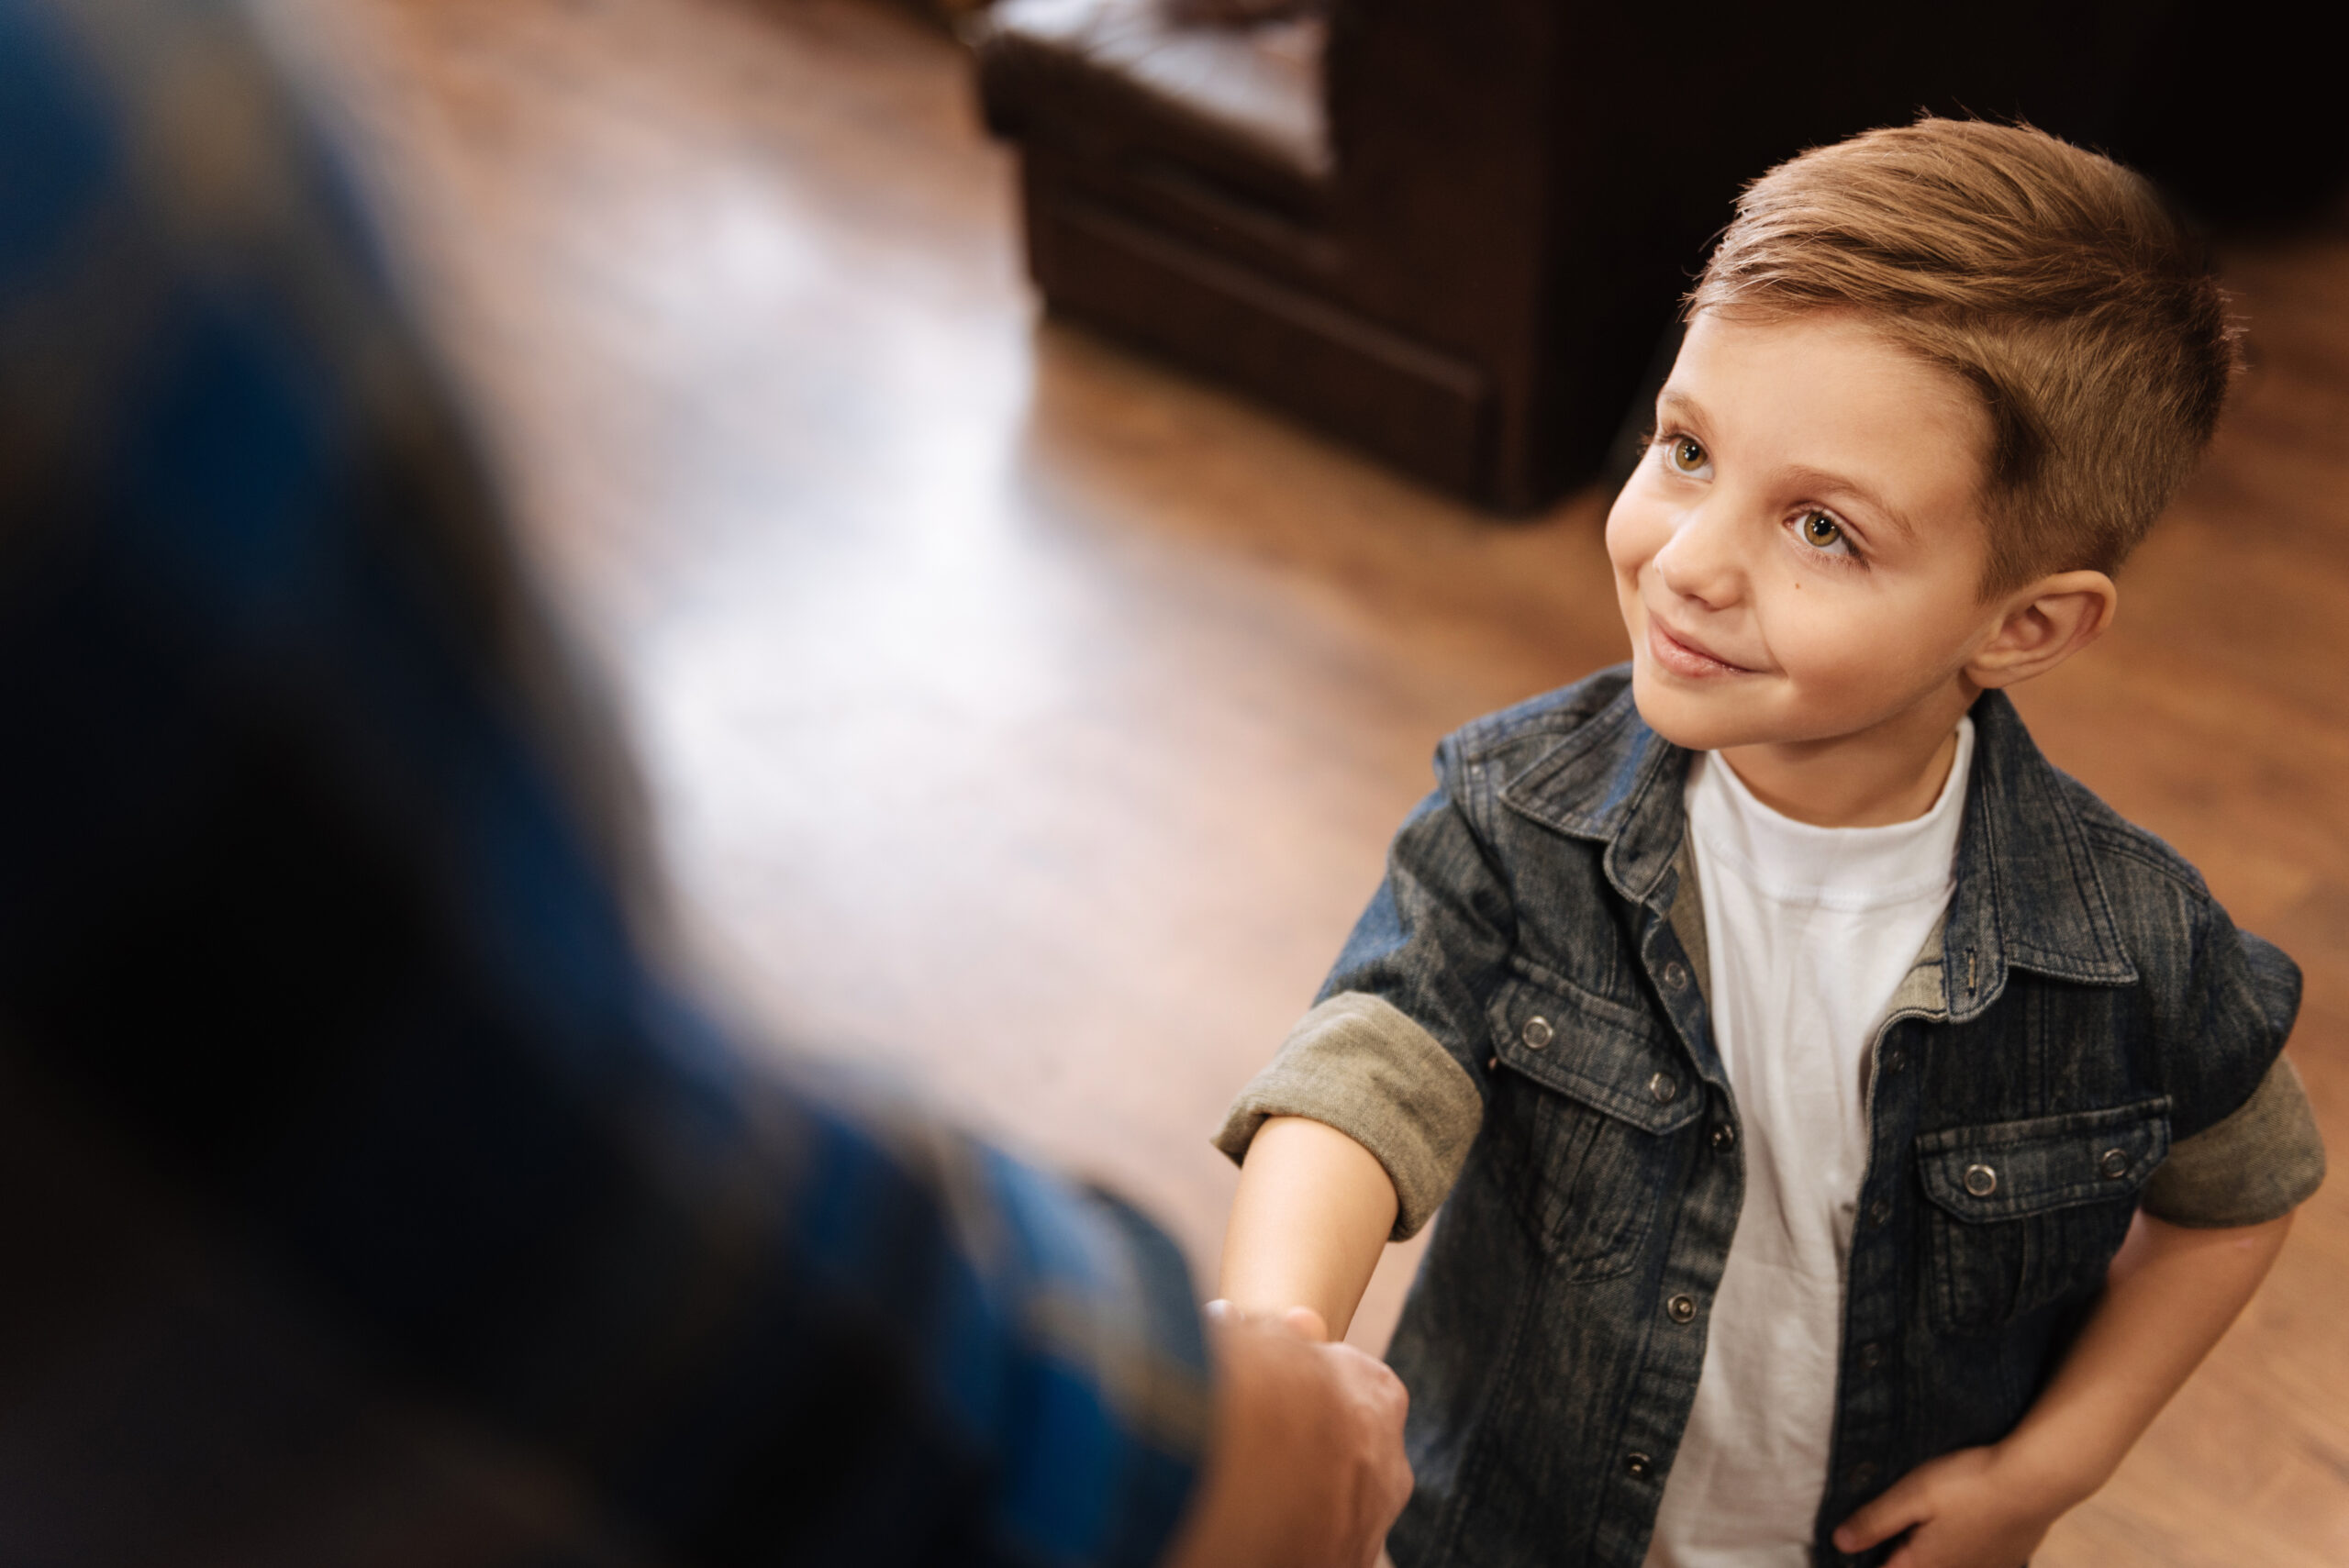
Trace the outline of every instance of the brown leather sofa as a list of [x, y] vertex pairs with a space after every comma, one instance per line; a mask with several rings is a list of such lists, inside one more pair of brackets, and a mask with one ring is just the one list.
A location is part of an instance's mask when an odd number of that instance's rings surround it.
[[1741, 182], [1801, 148], [1932, 109], [2023, 117], [2169, 175], [2209, 210], [2308, 207], [2339, 188], [2343, 138], [2307, 139], [2284, 121], [2326, 100], [2276, 77], [2297, 67], [2266, 0], [2218, 7], [2182, 0], [1983, 0], [1940, 8], [1861, 4], [1693, 4], [1661, 12], [1554, 0], [1311, 0], [1264, 24], [1185, 19], [1250, 0], [999, 0], [977, 28], [981, 99], [991, 128], [1019, 143], [1030, 264], [1049, 308], [1256, 395], [1442, 488], [1502, 512], [1531, 509], [1600, 472], [1684, 289]]
[[1164, 0], [999, 0], [979, 42], [982, 99], [992, 128], [1020, 141], [1030, 264], [1050, 308], [1247, 389], [1445, 489], [1505, 510], [1539, 505], [1590, 462], [1580, 437], [1597, 417], [1611, 430], [1619, 408], [1581, 407], [1545, 349], [1542, 316], [1567, 282], [1549, 262], [1558, 142], [1543, 125], [1561, 28], [1547, 0], [1337, 6], [1330, 14], [1248, 28], [1174, 22]]

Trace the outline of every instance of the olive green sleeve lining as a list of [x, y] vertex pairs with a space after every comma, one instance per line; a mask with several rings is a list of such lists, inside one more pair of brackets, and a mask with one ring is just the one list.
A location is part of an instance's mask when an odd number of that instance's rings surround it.
[[1231, 1160], [1241, 1162], [1260, 1126], [1273, 1116], [1296, 1116], [1321, 1122], [1353, 1138], [1378, 1160], [1396, 1187], [1399, 1208], [1391, 1239], [1407, 1240], [1425, 1225], [1453, 1185], [1483, 1119], [1483, 1096], [1474, 1078], [1429, 1032], [1383, 997], [1349, 991], [1325, 1000], [1297, 1022], [1274, 1060], [1244, 1088], [1212, 1142]]
[[2148, 1181], [2140, 1201], [2146, 1214], [2169, 1223], [2191, 1228], [2225, 1228], [2264, 1223], [2290, 1212], [2318, 1189], [2327, 1171], [2324, 1147], [2299, 1075], [2289, 1062], [2279, 1056], [2259, 1086], [2243, 1106], [2217, 1124], [2173, 1145], [2167, 1158]]

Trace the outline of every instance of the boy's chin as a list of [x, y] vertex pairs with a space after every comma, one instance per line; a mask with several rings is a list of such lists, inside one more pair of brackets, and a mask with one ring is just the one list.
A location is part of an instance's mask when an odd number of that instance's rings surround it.
[[1765, 740], [1750, 712], [1740, 714], [1738, 695], [1726, 689], [1716, 694], [1693, 694], [1678, 690], [1655, 678], [1642, 662], [1634, 667], [1632, 688], [1635, 704], [1646, 726], [1664, 740], [1688, 751], [1711, 751]]

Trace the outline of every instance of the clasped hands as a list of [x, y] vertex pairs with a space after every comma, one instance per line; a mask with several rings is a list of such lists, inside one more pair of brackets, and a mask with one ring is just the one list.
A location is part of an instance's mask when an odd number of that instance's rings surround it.
[[1304, 1307], [1275, 1315], [1250, 1315], [1221, 1300], [1208, 1304], [1206, 1314], [1219, 1374], [1214, 1440], [1201, 1489], [1170, 1563], [1179, 1568], [1372, 1568], [1379, 1559], [1386, 1531], [1411, 1494], [1412, 1479], [1401, 1436], [1408, 1396], [1386, 1364], [1346, 1344], [1330, 1342], [1321, 1316]]

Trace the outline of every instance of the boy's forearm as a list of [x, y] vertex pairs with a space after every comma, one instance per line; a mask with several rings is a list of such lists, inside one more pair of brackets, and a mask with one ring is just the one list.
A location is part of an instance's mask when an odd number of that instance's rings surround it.
[[1303, 1305], [1320, 1316], [1331, 1339], [1342, 1338], [1394, 1226], [1398, 1203], [1393, 1184], [1377, 1159], [1351, 1138], [1321, 1123], [1290, 1116], [1266, 1120], [1249, 1145], [1229, 1222], [1220, 1278], [1220, 1294], [1245, 1312], [1275, 1314]]
[[2110, 1270], [2106, 1292], [2054, 1380], [2000, 1448], [2021, 1475], [2038, 1476], [2059, 1490], [2067, 1507], [2101, 1487], [2155, 1417], [2232, 1324], [2264, 1280], [2290, 1227], [2290, 1215], [2261, 1225], [2221, 1229], [2195, 1229], [2173, 1226], [2141, 1214]]

